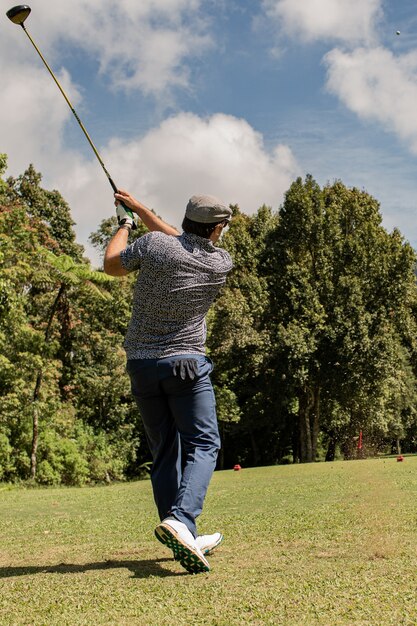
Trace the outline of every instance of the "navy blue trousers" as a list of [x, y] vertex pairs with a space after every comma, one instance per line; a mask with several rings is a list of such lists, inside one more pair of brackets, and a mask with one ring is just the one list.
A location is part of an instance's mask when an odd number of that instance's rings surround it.
[[[186, 524], [193, 535], [197, 536], [196, 519], [202, 510], [204, 499], [215, 467], [220, 444], [214, 394], [210, 378], [213, 366], [211, 360], [203, 355], [191, 355], [187, 354], [160, 359], [146, 359], [128, 360], [127, 368], [131, 381], [132, 392], [140, 412], [153, 461], [151, 478], [155, 502], [161, 520], [171, 514], [180, 521]], [[178, 364], [183, 360], [194, 359], [195, 371], [190, 375], [179, 371]]]

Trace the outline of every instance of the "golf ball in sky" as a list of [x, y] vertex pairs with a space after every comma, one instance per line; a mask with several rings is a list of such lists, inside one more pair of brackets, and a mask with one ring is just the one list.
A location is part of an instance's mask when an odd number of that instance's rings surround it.
[[400, 35], [401, 34], [399, 30], [397, 30], [396, 33], [398, 35]]

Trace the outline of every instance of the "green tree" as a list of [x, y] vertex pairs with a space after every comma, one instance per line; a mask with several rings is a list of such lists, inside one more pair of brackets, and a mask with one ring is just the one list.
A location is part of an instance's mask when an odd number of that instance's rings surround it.
[[[1, 184], [0, 229], [0, 459], [2, 480], [26, 479], [30, 474], [32, 453], [32, 473], [36, 472], [36, 481], [47, 484], [79, 484], [91, 480], [108, 480], [125, 478], [128, 471], [134, 473], [136, 453], [139, 441], [136, 425], [132, 420], [133, 406], [126, 390], [128, 378], [124, 371], [124, 355], [121, 345], [128, 318], [130, 291], [123, 286], [131, 278], [115, 281], [100, 272], [95, 272], [73, 249], [71, 255], [61, 253], [71, 239], [58, 241], [58, 222], [53, 236], [51, 222], [42, 211], [43, 200], [38, 198], [30, 201], [32, 190], [28, 187], [23, 194], [19, 194], [10, 180]], [[43, 426], [36, 450], [34, 444], [34, 409]], [[58, 218], [61, 207], [55, 203]]]
[[[105, 251], [110, 240], [116, 231], [117, 225], [117, 220], [116, 215], [101, 221], [99, 228], [90, 235], [89, 240], [92, 244], [99, 252], [101, 256], [104, 256]], [[129, 243], [133, 242], [136, 238], [140, 237], [149, 231], [140, 219], [136, 219], [137, 228], [130, 233], [130, 239]]]
[[266, 234], [272, 229], [276, 219], [268, 207], [264, 206], [253, 216], [247, 216], [234, 207], [234, 215], [228, 230], [221, 243], [232, 255], [234, 266], [225, 286], [214, 304], [209, 316], [208, 349], [215, 363], [213, 378], [223, 445], [219, 465], [241, 462], [255, 464], [265, 462], [266, 448], [261, 440], [263, 435], [270, 437], [272, 428], [264, 368], [265, 358], [269, 350], [269, 336], [266, 330], [264, 317], [268, 301], [266, 279], [259, 275], [259, 261], [265, 250]]
[[293, 426], [299, 444], [293, 455], [304, 462], [315, 461], [320, 430], [324, 430], [334, 446], [343, 433], [346, 455], [353, 436], [363, 429], [370, 439], [387, 435], [394, 418], [393, 412], [408, 398], [409, 405], [411, 388], [407, 382], [407, 394], [401, 391], [400, 379], [408, 370], [409, 358], [401, 334], [401, 328], [411, 325], [410, 298], [415, 288], [413, 271], [415, 260], [411, 247], [403, 241], [398, 232], [388, 234], [382, 226], [378, 203], [364, 191], [346, 188], [340, 181], [321, 189], [309, 175], [304, 182], [299, 178], [287, 192], [278, 224], [269, 239], [269, 259], [266, 263], [271, 296], [270, 309], [271, 331], [275, 338], [274, 363], [286, 364], [288, 392], [294, 399], [298, 418]]
[[20, 206], [11, 208], [2, 206], [0, 210], [0, 420], [1, 446], [3, 451], [2, 478], [8, 480], [19, 474], [24, 475], [28, 470], [29, 461], [25, 451], [28, 445], [28, 432], [24, 408], [27, 400], [27, 381], [32, 379], [32, 370], [38, 366], [37, 356], [38, 334], [29, 324], [27, 310], [27, 291], [33, 274], [37, 267], [36, 256], [32, 254], [33, 245], [38, 243], [34, 230], [29, 227], [24, 208]]
[[[46, 356], [50, 356], [47, 351], [48, 345], [51, 341], [53, 324], [57, 312], [61, 306], [61, 346], [69, 338], [69, 315], [71, 291], [83, 289], [104, 299], [109, 296], [103, 289], [99, 289], [98, 285], [102, 286], [111, 282], [112, 278], [103, 273], [92, 269], [84, 263], [77, 263], [68, 255], [57, 256], [46, 250], [39, 249], [38, 253], [43, 256], [42, 266], [47, 268], [44, 280], [46, 284], [50, 283], [55, 289], [55, 294], [45, 320], [44, 341], [44, 349]], [[36, 477], [37, 454], [39, 431], [39, 411], [38, 404], [43, 375], [43, 366], [38, 369], [33, 395], [33, 421], [30, 471], [32, 480]], [[70, 350], [68, 345], [66, 352]]]
[[70, 256], [76, 260], [81, 262], [84, 248], [75, 241], [74, 222], [70, 213], [70, 207], [59, 192], [46, 190], [41, 187], [42, 176], [31, 164], [23, 174], [16, 178], [11, 177], [7, 179], [9, 201], [15, 203], [19, 201], [25, 205], [28, 215], [41, 221], [48, 227], [49, 241], [44, 244], [58, 255], [63, 253]]

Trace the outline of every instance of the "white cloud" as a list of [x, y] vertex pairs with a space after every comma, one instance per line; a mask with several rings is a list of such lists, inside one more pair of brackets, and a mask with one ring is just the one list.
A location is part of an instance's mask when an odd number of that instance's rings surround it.
[[[114, 139], [102, 153], [104, 160], [117, 185], [128, 190], [173, 225], [180, 227], [187, 199], [195, 193], [208, 193], [220, 197], [227, 203], [237, 203], [247, 213], [255, 212], [264, 202], [276, 209], [282, 201], [284, 193], [300, 170], [289, 148], [279, 144], [270, 152], [266, 150], [262, 137], [244, 120], [221, 114], [204, 119], [192, 114], [183, 113], [166, 120], [158, 127], [151, 130], [143, 137], [124, 143]], [[70, 203], [80, 239], [85, 244], [89, 235], [105, 217], [112, 215], [114, 209], [111, 190], [97, 163], [93, 161], [87, 163], [75, 163], [74, 168], [55, 176], [53, 183]]]
[[[245, 212], [253, 212], [263, 203], [278, 207], [287, 188], [299, 169], [290, 149], [278, 143], [271, 151], [266, 148], [262, 137], [245, 120], [220, 114], [208, 118], [182, 113], [166, 120], [140, 137], [133, 137], [128, 143], [110, 139], [106, 147], [98, 146], [105, 163], [117, 185], [127, 189], [173, 224], [180, 226], [186, 202], [193, 193], [210, 193], [223, 198], [226, 203], [238, 203]], [[48, 59], [54, 59], [53, 68], [59, 68], [60, 46], [75, 43], [95, 55], [115, 83], [160, 93], [176, 83], [188, 88], [189, 68], [184, 60], [202, 51], [211, 42], [199, 15], [201, 0], [121, 0], [117, 3], [106, 0], [71, 0], [71, 12], [63, 1], [31, 0], [32, 12], [28, 29]], [[94, 260], [98, 260], [87, 243], [89, 234], [114, 211], [112, 190], [93, 154], [67, 148], [63, 140], [67, 123], [75, 124], [70, 111], [47, 72], [40, 63], [21, 30], [11, 23], [0, 40], [0, 57], [9, 59], [2, 69], [2, 87], [0, 94], [1, 151], [9, 155], [9, 174], [18, 175], [31, 163], [43, 174], [43, 185], [47, 188], [58, 188], [70, 204], [78, 236]], [[77, 110], [82, 104], [80, 92], [65, 70], [55, 69], [56, 74]]]
[[262, 5], [269, 19], [276, 20], [280, 26], [282, 35], [289, 37], [298, 37], [307, 42], [319, 40], [337, 40], [353, 44], [369, 42], [375, 40], [375, 25], [382, 12], [380, 0], [263, 0]]
[[379, 47], [371, 49], [359, 48], [349, 53], [335, 48], [327, 54], [324, 60], [328, 70], [327, 87], [330, 92], [338, 96], [345, 106], [363, 119], [379, 122], [384, 128], [393, 132], [410, 146], [413, 152], [417, 154], [417, 112], [415, 104], [417, 100], [417, 52], [401, 56], [396, 56], [386, 48]]
[[[20, 173], [35, 160], [39, 169], [51, 168], [55, 171], [66, 166], [62, 159], [70, 156], [69, 150], [63, 150], [62, 141], [62, 133], [64, 125], [71, 116], [70, 110], [51, 79], [43, 68], [35, 68], [10, 62], [2, 69], [2, 87], [0, 91], [1, 151], [8, 154], [11, 171]], [[68, 73], [64, 70], [56, 74], [66, 92], [70, 92], [73, 103], [77, 104], [80, 99], [77, 89], [71, 82]]]
[[263, 0], [262, 5], [267, 16], [281, 27], [278, 45], [284, 36], [297, 37], [303, 42], [324, 41], [338, 41], [342, 46], [329, 51], [324, 57], [323, 62], [327, 69], [326, 87], [328, 91], [338, 97], [343, 104], [361, 119], [379, 123], [384, 129], [393, 133], [417, 155], [417, 113], [415, 105], [417, 98], [417, 50], [400, 56], [378, 44], [378, 26], [383, 17], [383, 0], [298, 0]]
[[[200, 10], [201, 0], [120, 0], [116, 3], [111, 0], [73, 0], [69, 3], [58, 0], [52, 2], [44, 0], [31, 0], [32, 13], [26, 22], [27, 28], [46, 56], [53, 54], [56, 60], [66, 43], [74, 44], [96, 60], [100, 69], [114, 86], [127, 89], [140, 88], [146, 93], [163, 96], [168, 89], [176, 86], [185, 87], [189, 85], [189, 69], [187, 64], [206, 50], [212, 43], [208, 22], [201, 17]], [[34, 62], [37, 53], [27, 51], [28, 42], [16, 26], [10, 25], [2, 29], [2, 40], [0, 48], [4, 50], [5, 58], [28, 59], [30, 54]]]
[[281, 200], [283, 191], [298, 168], [288, 147], [277, 145], [270, 155], [266, 150], [262, 138], [245, 120], [222, 114], [218, 114], [206, 119], [187, 113], [183, 113], [163, 121], [160, 127], [150, 131], [143, 139], [124, 145], [113, 142], [108, 148], [114, 162], [123, 163], [127, 184], [131, 186], [139, 179], [142, 192], [153, 206], [162, 206], [167, 210], [172, 210], [172, 201], [181, 208], [188, 195], [195, 193], [210, 193], [221, 197], [228, 203], [238, 203], [245, 211], [254, 211], [264, 202], [277, 206]]

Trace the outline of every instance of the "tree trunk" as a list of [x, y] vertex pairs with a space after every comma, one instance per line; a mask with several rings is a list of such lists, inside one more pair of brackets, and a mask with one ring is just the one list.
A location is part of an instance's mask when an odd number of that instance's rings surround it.
[[36, 475], [37, 461], [37, 456], [39, 425], [39, 413], [38, 402], [37, 402], [41, 385], [43, 373], [40, 369], [37, 376], [33, 397], [33, 406], [32, 429], [31, 461], [30, 468], [30, 474], [32, 479], [35, 479]]
[[223, 425], [220, 425], [221, 441], [221, 445], [218, 456], [217, 466], [218, 470], [223, 470], [224, 468], [224, 460], [225, 438], [225, 429]]
[[318, 385], [313, 389], [304, 386], [299, 398], [299, 423], [300, 445], [300, 462], [314, 462], [316, 457], [318, 436], [319, 432], [320, 402], [320, 386]]
[[293, 463], [299, 463], [301, 459], [300, 446], [300, 442], [301, 440], [299, 430], [299, 425], [295, 419], [294, 424], [292, 435], [292, 445], [293, 459]]
[[299, 413], [298, 411], [299, 421], [300, 447], [300, 461], [304, 463], [313, 461], [312, 438], [310, 424], [310, 411], [311, 407], [310, 394], [308, 389], [304, 387], [299, 397]]
[[253, 465], [256, 466], [259, 464], [259, 451], [257, 443], [252, 430], [251, 430], [250, 434], [250, 438], [252, 447], [253, 457]]
[[328, 446], [325, 461], [328, 462], [334, 461], [335, 458], [336, 446], [337, 441], [333, 431], [329, 434], [329, 439]]
[[35, 406], [33, 414], [33, 432], [32, 437], [31, 458], [30, 471], [31, 479], [34, 480], [36, 476], [37, 464], [37, 459], [38, 437], [38, 408]]
[[62, 362], [62, 370], [58, 383], [60, 391], [61, 397], [64, 402], [69, 400], [69, 390], [68, 386], [73, 378], [71, 370], [72, 370], [72, 339], [71, 332], [72, 326], [69, 299], [64, 294], [61, 298], [60, 305], [57, 313], [57, 317], [59, 322], [61, 335], [57, 357]]
[[[39, 418], [38, 401], [43, 375], [42, 367], [38, 372], [33, 395], [33, 407], [32, 430], [31, 462], [30, 467], [30, 474], [32, 479], [35, 479], [37, 466], [37, 454], [39, 430]], [[51, 334], [52, 323], [60, 300], [65, 290], [65, 285], [62, 283], [55, 299], [49, 315], [48, 321], [44, 336], [45, 344], [49, 343]]]
[[313, 409], [311, 415], [310, 423], [311, 427], [312, 447], [312, 460], [315, 461], [316, 459], [318, 436], [319, 434], [320, 410], [320, 395], [321, 389], [319, 385], [314, 388]]

